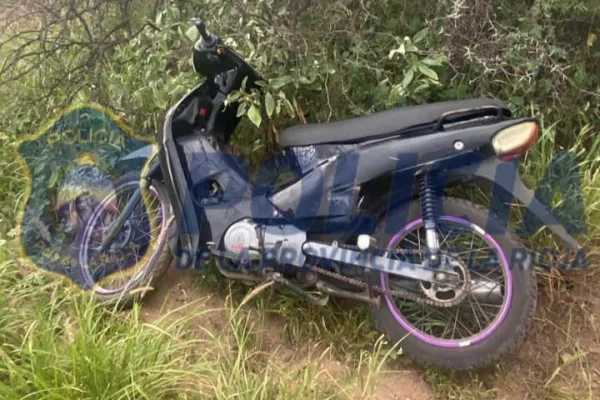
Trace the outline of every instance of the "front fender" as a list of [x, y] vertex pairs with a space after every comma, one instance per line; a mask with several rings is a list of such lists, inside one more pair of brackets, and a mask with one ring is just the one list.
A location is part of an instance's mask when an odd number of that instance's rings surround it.
[[455, 175], [480, 178], [488, 181], [501, 190], [498, 191], [494, 190], [493, 195], [496, 201], [500, 196], [502, 200], [510, 203], [514, 199], [516, 199], [527, 207], [527, 209], [555, 234], [565, 245], [574, 250], [578, 250], [583, 247], [569, 234], [565, 228], [535, 196], [535, 192], [527, 187], [523, 182], [518, 171], [518, 165], [513, 162], [505, 162], [495, 158], [490, 158], [482, 162], [456, 168], [450, 171], [450, 177]]
[[141, 171], [144, 166], [149, 159], [156, 153], [157, 145], [151, 144], [142, 147], [132, 152], [125, 155], [117, 160], [116, 168], [122, 172], [128, 172], [134, 170]]
[[140, 148], [124, 156], [119, 159], [119, 162], [144, 162], [152, 156], [155, 152], [156, 145], [151, 144]]

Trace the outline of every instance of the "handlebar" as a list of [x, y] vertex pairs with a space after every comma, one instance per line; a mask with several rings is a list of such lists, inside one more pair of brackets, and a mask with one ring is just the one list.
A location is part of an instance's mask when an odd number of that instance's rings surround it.
[[194, 44], [193, 53], [193, 62], [195, 71], [207, 77], [215, 78], [215, 76], [234, 69], [240, 74], [238, 76], [251, 77], [250, 81], [255, 81], [259, 79], [258, 73], [251, 68], [232, 48], [222, 44], [218, 36], [212, 33], [207, 29], [204, 21], [198, 17], [192, 20], [200, 35], [199, 40]]
[[201, 36], [204, 40], [209, 41], [210, 41], [212, 37], [206, 28], [206, 25], [204, 21], [199, 19], [195, 19], [195, 25]]
[[206, 46], [212, 46], [216, 43], [217, 39], [214, 35], [207, 30], [206, 25], [204, 21], [200, 19], [195, 19], [195, 25], [197, 29], [200, 34], [203, 41]]

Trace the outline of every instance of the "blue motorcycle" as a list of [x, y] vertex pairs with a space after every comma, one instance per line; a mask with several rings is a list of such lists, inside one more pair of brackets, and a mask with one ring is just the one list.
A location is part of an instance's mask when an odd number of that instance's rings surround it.
[[[399, 108], [343, 121], [292, 127], [280, 135], [281, 154], [264, 166], [261, 180], [252, 183], [242, 160], [227, 152], [228, 143], [240, 120], [237, 102], [226, 102], [231, 93], [241, 90], [260, 90], [261, 76], [234, 51], [197, 21], [200, 38], [193, 48], [193, 68], [207, 79], [188, 93], [167, 112], [157, 154], [146, 147], [127, 156], [147, 160], [143, 174], [122, 181], [90, 215], [79, 239], [78, 259], [95, 284], [94, 293], [101, 301], [125, 304], [143, 296], [174, 259], [176, 266], [203, 268], [213, 260], [224, 277], [258, 285], [267, 284], [282, 287], [315, 304], [325, 305], [331, 296], [369, 303], [377, 326], [393, 344], [401, 340], [404, 353], [422, 363], [448, 369], [465, 369], [489, 365], [508, 352], [523, 337], [536, 305], [536, 282], [531, 257], [518, 237], [508, 229], [507, 222], [475, 203], [447, 196], [447, 189], [469, 180], [479, 185], [491, 184], [504, 200], [518, 199], [571, 249], [580, 247], [521, 181], [515, 163], [535, 143], [539, 127], [536, 119], [515, 117], [503, 102], [492, 99], [473, 99]], [[116, 285], [105, 284], [107, 277], [119, 275]]]

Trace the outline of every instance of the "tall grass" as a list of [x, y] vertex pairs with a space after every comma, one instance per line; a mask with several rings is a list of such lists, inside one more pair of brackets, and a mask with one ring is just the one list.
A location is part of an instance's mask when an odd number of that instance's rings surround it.
[[103, 398], [166, 398], [175, 394], [182, 380], [191, 373], [183, 369], [188, 357], [188, 349], [194, 342], [178, 340], [181, 326], [173, 325], [166, 331], [140, 322], [138, 307], [128, 314], [118, 314], [100, 308], [91, 303], [87, 297], [74, 293], [60, 283], [52, 282], [33, 274], [24, 280], [16, 273], [17, 269], [12, 261], [5, 261], [0, 270], [0, 322], [1, 351], [0, 363], [0, 399], [32, 398], [59, 399]]
[[[579, 132], [573, 132], [571, 143], [567, 149], [558, 145], [556, 140], [559, 133], [556, 128], [557, 124], [550, 124], [542, 118], [541, 123], [540, 137], [528, 154], [522, 169], [524, 178], [530, 187], [536, 187], [547, 195], [553, 190], [550, 206], [554, 207], [556, 215], [564, 223], [571, 226], [577, 225], [579, 221], [574, 220], [580, 210], [572, 208], [573, 200], [582, 201], [585, 218], [585, 226], [576, 228], [582, 234], [578, 237], [583, 243], [592, 245], [597, 244], [600, 237], [600, 154], [600, 136], [589, 125], [583, 126]], [[552, 164], [556, 166], [553, 171]]]
[[374, 380], [386, 357], [382, 346], [361, 354], [361, 369], [333, 378], [320, 361], [329, 357], [329, 349], [320, 347], [292, 363], [281, 361], [277, 351], [265, 351], [261, 346], [262, 318], [255, 318], [231, 303], [227, 309], [225, 328], [212, 332], [209, 327], [196, 327], [198, 312], [184, 307], [177, 313], [168, 313], [152, 323], [144, 322], [138, 305], [128, 312], [101, 309], [86, 296], [73, 291], [60, 282], [52, 281], [36, 273], [21, 275], [15, 262], [9, 259], [9, 254], [4, 247], [0, 256], [3, 261], [0, 265], [0, 398], [4, 400], [21, 399], [216, 399], [263, 399], [348, 398], [360, 394], [361, 399], [372, 394]]

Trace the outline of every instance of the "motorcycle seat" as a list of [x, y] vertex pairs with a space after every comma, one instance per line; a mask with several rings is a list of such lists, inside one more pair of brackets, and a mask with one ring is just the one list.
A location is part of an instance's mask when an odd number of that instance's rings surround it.
[[469, 114], [471, 110], [473, 115], [481, 115], [481, 111], [492, 111], [497, 115], [501, 113], [510, 117], [510, 111], [504, 103], [498, 100], [486, 98], [441, 102], [398, 108], [356, 118], [341, 121], [326, 123], [298, 125], [287, 129], [281, 133], [280, 142], [281, 147], [292, 147], [322, 144], [347, 143], [354, 143], [398, 135], [408, 130], [425, 133], [432, 133], [431, 129], [435, 127], [442, 118], [449, 113]]

